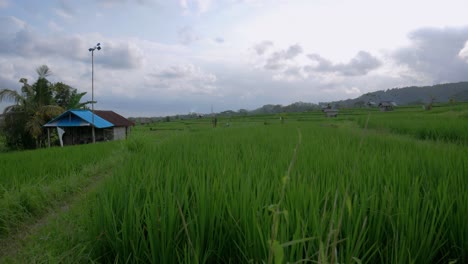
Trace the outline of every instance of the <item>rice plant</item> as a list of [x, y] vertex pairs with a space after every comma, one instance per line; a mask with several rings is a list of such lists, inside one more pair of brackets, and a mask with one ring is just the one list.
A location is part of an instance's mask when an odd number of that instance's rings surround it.
[[[209, 129], [181, 133], [162, 142], [154, 143], [154, 139], [148, 136], [133, 139], [141, 143], [138, 148], [133, 150], [125, 165], [117, 171], [97, 196], [89, 214], [89, 241], [94, 241], [93, 257], [102, 262], [118, 261], [164, 263], [274, 262], [363, 263], [429, 263], [467, 260], [468, 244], [468, 227], [462, 222], [468, 215], [467, 207], [468, 195], [465, 189], [468, 151], [465, 147], [437, 142], [420, 141], [412, 138], [370, 131], [364, 135], [351, 126], [323, 126], [323, 122], [290, 122], [243, 127], [239, 124], [227, 129]], [[298, 128], [301, 132], [300, 148], [295, 147], [298, 141]], [[296, 157], [294, 166], [290, 166], [292, 156]]]
[[[288, 114], [282, 123], [276, 115], [219, 118], [218, 123], [229, 122], [230, 126], [212, 127], [208, 119], [175, 121], [153, 124], [136, 128], [131, 139], [120, 145], [108, 145], [109, 149], [118, 148], [125, 161], [114, 165], [96, 192], [79, 213], [78, 227], [71, 241], [82, 243], [59, 247], [80, 256], [65, 258], [98, 262], [153, 263], [439, 263], [466, 263], [468, 259], [468, 207], [467, 176], [468, 168], [468, 149], [461, 139], [465, 109], [436, 108], [430, 113], [411, 108], [383, 114], [373, 110], [343, 110], [339, 118], [327, 119], [320, 112]], [[431, 127], [439, 134], [445, 133], [439, 116], [448, 116], [454, 120], [449, 126], [454, 128], [457, 140], [427, 139], [414, 136], [413, 132], [420, 127]], [[99, 154], [93, 158], [57, 151], [57, 157], [81, 162], [77, 170], [99, 161], [98, 156], [109, 150], [95, 149], [90, 144], [79, 151], [94, 151]], [[4, 178], [3, 186], [25, 189], [28, 177], [18, 177], [17, 181]], [[47, 200], [49, 196], [29, 188], [26, 193]], [[61, 174], [53, 168], [46, 181], [53, 182]], [[39, 257], [52, 261], [64, 256]], [[38, 169], [38, 176], [46, 172]]]
[[0, 238], [12, 233], [26, 221], [40, 216], [50, 207], [75, 193], [88, 181], [90, 177], [103, 172], [99, 169], [103, 164], [103, 160], [113, 159], [112, 154], [118, 154], [118, 144], [106, 143], [94, 145], [44, 149], [32, 151], [24, 151], [0, 153]]

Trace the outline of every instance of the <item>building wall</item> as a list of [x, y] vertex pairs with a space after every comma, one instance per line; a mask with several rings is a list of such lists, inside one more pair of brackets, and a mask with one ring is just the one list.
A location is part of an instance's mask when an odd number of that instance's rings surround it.
[[[65, 132], [62, 137], [64, 144], [64, 145], [68, 145], [85, 144], [92, 143], [92, 128], [87, 126], [85, 127], [65, 127], [64, 130]], [[95, 137], [96, 141], [103, 141], [107, 140], [106, 137], [106, 132], [104, 129], [100, 129], [96, 128], [95, 131]]]
[[113, 130], [114, 131], [113, 135], [113, 139], [115, 140], [126, 139], [126, 127], [114, 127]]

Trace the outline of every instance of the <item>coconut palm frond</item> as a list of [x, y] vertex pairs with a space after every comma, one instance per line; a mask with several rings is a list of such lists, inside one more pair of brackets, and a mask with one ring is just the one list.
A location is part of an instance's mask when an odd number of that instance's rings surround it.
[[86, 93], [73, 93], [70, 98], [67, 107], [69, 109], [78, 109], [82, 107], [81, 103], [80, 102], [82, 98]]
[[85, 102], [76, 104], [74, 108], [75, 109], [87, 109], [87, 107], [86, 106], [93, 103], [93, 101], [87, 101]]
[[22, 106], [14, 104], [16, 105], [11, 105], [4, 108], [3, 114], [6, 115], [11, 113], [22, 112], [23, 112]]
[[[23, 85], [21, 89], [22, 93], [27, 97], [31, 97], [34, 96], [34, 88], [30, 85], [27, 83], [27, 79], [23, 78], [19, 80], [21, 81], [19, 82], [23, 83]], [[21, 80], [25, 80], [24, 82]]]
[[45, 106], [40, 106], [25, 125], [25, 130], [33, 136], [33, 138], [37, 139], [42, 135], [43, 131], [42, 126], [49, 121], [49, 120], [63, 112], [63, 108], [60, 107], [55, 105], [49, 105]]
[[45, 105], [47, 106], [42, 106], [37, 110], [37, 114], [41, 116], [46, 120], [44, 123], [45, 124], [47, 120], [55, 117], [61, 114], [64, 110], [62, 107], [55, 105]]
[[28, 79], [26, 78], [20, 78], [19, 82], [25, 84], [23, 85], [28, 85]]
[[43, 123], [44, 125], [44, 120], [39, 116], [41, 115], [34, 115], [25, 125], [25, 129], [34, 139], [38, 139], [42, 134], [43, 129], [42, 128]]
[[43, 65], [36, 68], [36, 73], [38, 74], [39, 78], [45, 78], [51, 75], [52, 73], [52, 72], [48, 66], [47, 65]]
[[13, 101], [16, 103], [18, 103], [22, 98], [22, 97], [17, 91], [9, 89], [3, 89], [1, 90], [0, 91], [0, 102], [4, 101]]

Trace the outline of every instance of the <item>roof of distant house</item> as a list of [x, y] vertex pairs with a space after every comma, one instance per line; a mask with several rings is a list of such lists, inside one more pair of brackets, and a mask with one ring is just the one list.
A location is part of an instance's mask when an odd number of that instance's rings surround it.
[[392, 101], [381, 101], [379, 104], [379, 106], [396, 106], [396, 103]]
[[94, 125], [97, 128], [107, 128], [115, 126], [114, 124], [94, 113], [94, 119], [93, 114], [90, 110], [68, 110], [63, 113], [57, 117], [53, 119], [44, 125], [44, 127], [77, 127], [90, 126]]
[[117, 127], [123, 127], [134, 126], [134, 123], [130, 121], [122, 116], [112, 111], [104, 110], [94, 110], [95, 114], [108, 121]]

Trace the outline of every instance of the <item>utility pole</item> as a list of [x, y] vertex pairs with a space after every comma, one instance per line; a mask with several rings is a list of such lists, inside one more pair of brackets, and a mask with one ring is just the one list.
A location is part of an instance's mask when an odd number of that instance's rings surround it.
[[94, 144], [96, 142], [95, 137], [95, 132], [94, 113], [94, 50], [101, 50], [100, 43], [96, 43], [98, 44], [94, 47], [93, 48], [89, 48], [89, 50], [92, 54], [92, 102], [91, 100], [92, 106], [92, 138]]

